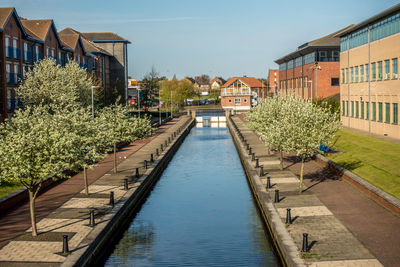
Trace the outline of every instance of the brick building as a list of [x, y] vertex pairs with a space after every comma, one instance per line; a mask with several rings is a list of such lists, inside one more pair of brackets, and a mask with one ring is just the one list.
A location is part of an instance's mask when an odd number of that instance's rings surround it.
[[278, 94], [282, 94], [286, 95], [293, 94], [301, 98], [307, 99], [314, 98], [325, 98], [339, 93], [340, 89], [339, 84], [339, 70], [340, 38], [336, 35], [352, 26], [350, 26], [326, 36], [306, 43], [298, 47], [295, 51], [274, 61], [279, 65], [279, 79]]
[[[11, 115], [14, 110], [21, 104], [15, 93], [15, 89], [25, 77], [25, 73], [32, 67], [34, 63], [41, 60], [46, 57], [53, 58], [57, 63], [63, 66], [71, 60], [76, 61], [81, 67], [86, 69], [90, 73], [99, 78], [101, 85], [105, 88], [113, 86], [120, 89], [121, 96], [126, 96], [127, 84], [127, 45], [129, 41], [113, 33], [85, 33], [84, 35], [70, 28], [68, 28], [58, 33], [53, 20], [31, 20], [19, 17], [15, 8], [0, 8], [0, 30], [1, 48], [0, 63], [1, 72], [0, 75], [0, 119], [1, 121]], [[96, 37], [92, 42], [89, 38]]]
[[356, 25], [340, 34], [341, 42], [340, 62], [341, 82], [340, 87], [341, 109], [341, 121], [345, 126], [381, 135], [386, 135], [400, 140], [400, 128], [398, 119], [400, 98], [400, 85], [398, 64], [400, 55], [400, 4], [391, 8]]
[[121, 96], [128, 101], [128, 45], [132, 42], [114, 33], [110, 32], [85, 32], [81, 33], [85, 39], [89, 40], [97, 46], [111, 55], [108, 60], [109, 68], [109, 72], [105, 75], [109, 75], [110, 79], [110, 88], [116, 88]]
[[279, 89], [279, 84], [280, 86], [279, 79], [279, 70], [277, 69], [269, 69], [268, 74], [268, 88], [267, 93], [268, 91], [268, 95], [276, 95]]
[[249, 111], [251, 107], [256, 105], [258, 100], [258, 96], [261, 95], [262, 90], [266, 90], [266, 87], [257, 79], [253, 77], [233, 77], [226, 82], [221, 88], [221, 106], [226, 110], [232, 110], [240, 112]]

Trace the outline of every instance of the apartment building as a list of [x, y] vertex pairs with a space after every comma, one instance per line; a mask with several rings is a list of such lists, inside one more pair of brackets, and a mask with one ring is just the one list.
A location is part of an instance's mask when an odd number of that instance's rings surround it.
[[[39, 20], [31, 20], [19, 17], [15, 8], [11, 7], [7, 8], [0, 8], [0, 30], [1, 48], [0, 63], [1, 70], [0, 77], [0, 121], [6, 119], [18, 107], [22, 105], [15, 93], [15, 89], [20, 83], [29, 69], [33, 67], [34, 63], [41, 60], [46, 57], [54, 59], [57, 63], [64, 67], [67, 62], [73, 60], [100, 80], [99, 83], [105, 89], [112, 86], [122, 88], [120, 91], [121, 96], [126, 96], [127, 84], [127, 45], [129, 41], [113, 33], [85, 33], [85, 35], [96, 38], [92, 41], [87, 38], [81, 33], [70, 28], [65, 29], [58, 34], [53, 19]], [[106, 46], [110, 51], [101, 47]], [[106, 101], [107, 95], [104, 96]]]
[[340, 38], [340, 62], [341, 82], [340, 87], [341, 109], [341, 121], [344, 126], [369, 132], [375, 134], [389, 136], [400, 140], [400, 128], [398, 118], [399, 114], [400, 90], [399, 70], [398, 66], [400, 58], [400, 3], [366, 20], [339, 34]]
[[118, 91], [121, 96], [128, 101], [128, 45], [132, 42], [114, 33], [110, 32], [81, 32], [82, 36], [93, 43], [98, 47], [110, 54], [109, 61], [109, 72], [105, 75], [109, 75], [110, 79], [110, 86]]
[[339, 63], [340, 49], [340, 38], [336, 35], [353, 25], [323, 37], [306, 43], [298, 47], [295, 51], [280, 58], [274, 61], [279, 65], [279, 77], [278, 94], [285, 95], [294, 95], [298, 97], [306, 99], [321, 98], [325, 98], [340, 93], [339, 81], [340, 69]]
[[253, 77], [233, 77], [226, 82], [221, 88], [221, 106], [226, 110], [232, 110], [236, 112], [242, 112], [249, 111], [251, 107], [257, 105], [258, 99], [259, 97], [266, 88], [259, 80]]

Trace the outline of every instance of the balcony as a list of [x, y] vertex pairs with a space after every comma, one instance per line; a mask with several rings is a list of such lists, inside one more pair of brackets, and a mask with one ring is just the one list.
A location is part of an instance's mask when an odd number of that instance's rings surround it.
[[6, 57], [9, 58], [20, 59], [21, 57], [21, 50], [18, 48], [13, 47], [9, 46], [10, 47], [6, 47]]
[[18, 73], [7, 73], [7, 84], [14, 85], [20, 84], [20, 83], [22, 79], [22, 75]]
[[24, 61], [27, 62], [32, 62], [34, 61], [34, 57], [32, 52], [31, 51], [27, 51], [24, 55]]

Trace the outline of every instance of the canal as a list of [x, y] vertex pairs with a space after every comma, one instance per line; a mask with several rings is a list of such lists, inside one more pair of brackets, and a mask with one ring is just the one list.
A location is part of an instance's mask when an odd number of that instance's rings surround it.
[[224, 128], [193, 128], [173, 158], [141, 208], [105, 263], [105, 266], [278, 266], [279, 264], [271, 246], [251, 194], [235, 147], [228, 129]]

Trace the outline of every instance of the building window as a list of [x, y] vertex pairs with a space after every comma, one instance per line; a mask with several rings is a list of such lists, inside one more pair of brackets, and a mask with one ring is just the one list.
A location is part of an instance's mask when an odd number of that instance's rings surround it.
[[50, 55], [49, 49], [50, 51], [49, 47], [46, 47], [46, 57], [49, 57]]
[[359, 102], [357, 101], [355, 102], [356, 112], [356, 118], [359, 118]]
[[24, 42], [24, 60], [27, 61], [28, 59], [28, 43]]
[[350, 69], [351, 81], [349, 82], [353, 83], [354, 81], [354, 69], [352, 66]]
[[369, 103], [370, 104], [368, 101], [366, 104], [366, 118], [365, 119], [369, 120], [370, 116], [370, 111], [369, 113], [370, 107]]
[[6, 57], [10, 57], [10, 49], [9, 51], [10, 43], [10, 39], [7, 35], [5, 38], [5, 45], [6, 53]]
[[379, 61], [378, 64], [378, 79], [379, 81], [382, 80], [382, 61]]
[[386, 123], [390, 123], [390, 103], [385, 103], [385, 121]]
[[342, 83], [345, 83], [345, 76], [344, 69], [341, 69], [341, 71]]
[[372, 71], [371, 69], [372, 73], [372, 77], [371, 80], [374, 81], [376, 80], [376, 64], [375, 62], [371, 64], [371, 65]]
[[241, 98], [235, 98], [235, 105], [240, 105], [241, 103]]
[[232, 103], [232, 99], [229, 99], [228, 102], [231, 103]]
[[393, 79], [397, 79], [398, 77], [398, 60], [399, 59], [396, 58], [392, 59], [392, 71], [393, 75], [392, 77]]
[[372, 120], [375, 121], [376, 121], [376, 102], [372, 102]]
[[349, 101], [346, 101], [346, 115], [348, 118], [349, 114]]
[[390, 78], [390, 60], [385, 60], [385, 80], [391, 79]]
[[13, 50], [14, 58], [19, 59], [19, 55], [17, 54], [18, 44], [17, 45], [18, 39], [14, 38], [13, 41]]
[[11, 111], [15, 108], [13, 108], [14, 106], [14, 102], [12, 96], [12, 88], [7, 88], [7, 111]]
[[397, 103], [393, 103], [393, 124], [398, 124], [398, 105]]
[[360, 82], [363, 82], [364, 80], [364, 65], [361, 65], [360, 68]]
[[354, 117], [354, 101], [351, 101], [351, 117]]
[[359, 69], [359, 68], [357, 65], [355, 68], [355, 82], [358, 83]]
[[342, 100], [342, 116], [346, 115], [345, 114], [345, 102], [346, 101]]
[[360, 118], [363, 119], [364, 119], [364, 103], [365, 102], [361, 101], [361, 109], [360, 107], [361, 111], [361, 115]]
[[6, 63], [6, 79], [7, 83], [9, 83], [11, 78], [11, 65], [10, 63]]
[[40, 59], [39, 50], [39, 46], [35, 46], [35, 51], [36, 61], [39, 61]]
[[366, 64], [365, 67], [366, 76], [365, 79], [366, 77], [365, 81], [368, 82], [369, 80], [369, 64]]
[[379, 108], [378, 121], [381, 122], [382, 122], [383, 118], [383, 104], [382, 102], [378, 102], [378, 110]]
[[350, 69], [346, 68], [346, 83], [349, 83], [349, 70]]
[[247, 103], [247, 99], [244, 99], [244, 103]]
[[51, 50], [51, 55], [54, 60], [55, 57], [55, 50], [53, 47]]
[[331, 78], [331, 86], [339, 86], [339, 78]]

